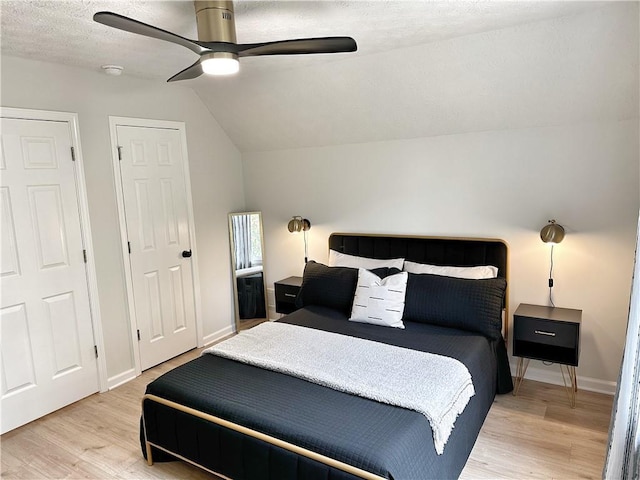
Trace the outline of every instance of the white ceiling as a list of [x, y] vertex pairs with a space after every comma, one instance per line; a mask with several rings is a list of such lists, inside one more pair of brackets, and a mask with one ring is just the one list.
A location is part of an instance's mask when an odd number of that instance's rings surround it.
[[[195, 90], [241, 150], [283, 148], [346, 141], [350, 138], [307, 138], [299, 143], [291, 132], [284, 136], [269, 125], [280, 123], [282, 114], [274, 106], [284, 99], [270, 96], [259, 85], [278, 85], [277, 94], [289, 96], [288, 105], [298, 96], [315, 95], [340, 86], [340, 79], [331, 78], [330, 65], [342, 65], [336, 72], [350, 69], [350, 65], [371, 64], [364, 59], [374, 56], [480, 32], [486, 32], [579, 13], [602, 7], [606, 2], [548, 1], [387, 1], [235, 1], [235, 12], [238, 43], [246, 43], [295, 38], [347, 35], [356, 39], [359, 48], [356, 53], [343, 54], [245, 58], [241, 60], [241, 73], [233, 78], [203, 78], [181, 82]], [[59, 63], [96, 70], [106, 63], [124, 66], [124, 75], [139, 76], [162, 82], [195, 61], [196, 54], [177, 45], [124, 32], [93, 22], [92, 15], [99, 10], [112, 11], [190, 38], [196, 38], [195, 16], [192, 1], [145, 1], [61, 0], [57, 1], [1, 0], [1, 54]], [[300, 84], [311, 72], [322, 72], [323, 85]], [[329, 114], [324, 111], [307, 112], [308, 119], [319, 121]], [[287, 127], [292, 130], [305, 118], [304, 114]], [[259, 127], [248, 121], [249, 117], [260, 118]], [[330, 103], [330, 95], [317, 105]], [[358, 95], [357, 90], [342, 95]], [[344, 96], [336, 99], [344, 103]]]

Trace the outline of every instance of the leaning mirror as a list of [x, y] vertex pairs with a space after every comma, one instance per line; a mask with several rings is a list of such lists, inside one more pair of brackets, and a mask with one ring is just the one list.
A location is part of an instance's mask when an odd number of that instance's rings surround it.
[[264, 248], [261, 212], [229, 213], [229, 223], [232, 270], [232, 276], [234, 295], [236, 327], [237, 331], [251, 327], [267, 319], [266, 288], [264, 266]]

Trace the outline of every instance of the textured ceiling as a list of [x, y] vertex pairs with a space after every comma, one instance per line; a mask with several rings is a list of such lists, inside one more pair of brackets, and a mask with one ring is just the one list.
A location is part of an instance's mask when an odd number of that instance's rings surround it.
[[[236, 29], [239, 44], [293, 38], [345, 35], [354, 37], [358, 44], [358, 56], [433, 42], [440, 40], [574, 13], [599, 6], [596, 2], [548, 1], [533, 2], [519, 1], [476, 2], [462, 1], [435, 2], [419, 1], [239, 1], [235, 2]], [[193, 2], [189, 1], [17, 0], [0, 0], [2, 50], [4, 54], [97, 69], [104, 64], [124, 65], [127, 74], [164, 80], [192, 63], [197, 57], [191, 52], [179, 46], [113, 29], [93, 22], [92, 17], [96, 11], [112, 11], [190, 38], [197, 38]], [[247, 75], [269, 69], [295, 68], [332, 60], [345, 55], [315, 55], [244, 59], [243, 68]]]
[[[341, 79], [334, 78], [325, 70], [332, 64], [342, 64], [351, 77], [358, 76], [351, 70], [358, 65], [370, 66], [366, 59], [448, 39], [571, 15], [601, 7], [608, 2], [542, 1], [375, 1], [235, 1], [237, 42], [244, 43], [294, 38], [345, 35], [355, 37], [359, 52], [348, 54], [242, 58], [240, 74], [232, 78], [202, 78], [181, 82], [195, 90], [239, 148], [253, 150], [330, 143], [331, 139], [308, 139], [301, 144], [292, 140], [303, 116], [295, 116], [296, 123], [287, 127], [295, 131], [282, 138], [277, 130], [269, 131], [269, 124], [279, 124], [286, 113], [275, 107], [285, 95], [287, 108], [295, 108], [297, 96], [302, 97], [330, 88], [342, 90]], [[96, 11], [108, 10], [151, 24], [189, 38], [196, 38], [195, 16], [192, 1], [134, 1], [68, 0], [50, 1], [0, 0], [2, 54], [65, 64], [97, 70], [104, 64], [118, 64], [125, 68], [124, 74], [163, 81], [195, 61], [195, 54], [177, 45], [124, 32], [95, 23], [91, 18]], [[323, 85], [301, 85], [300, 81], [307, 81], [310, 69], [321, 69]], [[344, 95], [359, 96], [352, 78], [344, 81], [355, 90], [335, 98], [344, 104]], [[259, 86], [263, 84], [277, 86], [272, 97]], [[250, 117], [260, 119], [260, 131], [256, 132], [255, 123], [245, 121]], [[313, 112], [308, 112], [308, 119], [319, 119]], [[331, 102], [331, 95], [322, 98], [322, 103]], [[348, 136], [340, 136], [340, 141], [349, 141]]]

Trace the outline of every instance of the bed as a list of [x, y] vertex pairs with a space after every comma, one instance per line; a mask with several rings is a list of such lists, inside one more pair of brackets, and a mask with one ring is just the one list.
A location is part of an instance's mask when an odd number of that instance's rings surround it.
[[[435, 358], [466, 366], [474, 391], [454, 420], [443, 444], [432, 418], [420, 410], [375, 400], [376, 395], [355, 394], [347, 388], [309, 381], [307, 377], [229, 356], [223, 350], [234, 341], [249, 341], [239, 335], [217, 347], [219, 351], [206, 354], [169, 372], [149, 384], [142, 402], [141, 443], [147, 462], [181, 459], [218, 475], [234, 479], [398, 479], [457, 478], [464, 467], [496, 393], [506, 393], [513, 389], [504, 340], [509, 331], [501, 325], [508, 309], [506, 285], [508, 255], [506, 245], [501, 240], [415, 237], [353, 234], [331, 234], [328, 247], [338, 262], [403, 259], [405, 265], [417, 264], [418, 269], [444, 267], [441, 273], [402, 273], [395, 267], [373, 265], [368, 268], [307, 263], [296, 310], [264, 329], [283, 330], [291, 342], [290, 332], [377, 349], [396, 359], [396, 352], [419, 357], [420, 362]], [[371, 271], [383, 279], [405, 278], [404, 309], [401, 314], [402, 329], [350, 320], [359, 286]], [[465, 272], [491, 265], [495, 278], [451, 278], [449, 266]], [[326, 348], [293, 340], [292, 349], [275, 349], [301, 356], [308, 350]], [[419, 366], [419, 370], [404, 370], [417, 386], [432, 368]], [[331, 360], [328, 365], [342, 371], [338, 359]], [[368, 358], [379, 357], [366, 350]]]

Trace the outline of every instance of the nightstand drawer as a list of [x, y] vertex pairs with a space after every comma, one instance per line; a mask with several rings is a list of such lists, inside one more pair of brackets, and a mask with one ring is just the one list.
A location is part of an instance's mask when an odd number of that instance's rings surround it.
[[574, 366], [578, 366], [580, 346], [580, 334], [581, 314], [580, 310], [541, 306], [526, 304], [521, 304], [514, 314], [513, 355], [515, 356]]
[[278, 288], [276, 288], [276, 301], [285, 302], [291, 302], [295, 303], [295, 300], [300, 289], [299, 286], [288, 285], [278, 284]]
[[554, 346], [570, 348], [576, 348], [579, 329], [579, 324], [526, 317], [519, 317], [515, 323], [514, 332], [514, 338], [520, 341], [525, 341]]
[[286, 314], [291, 313], [297, 309], [295, 304], [297, 295], [301, 288], [302, 278], [293, 276], [274, 283], [275, 291], [276, 311], [277, 313]]

